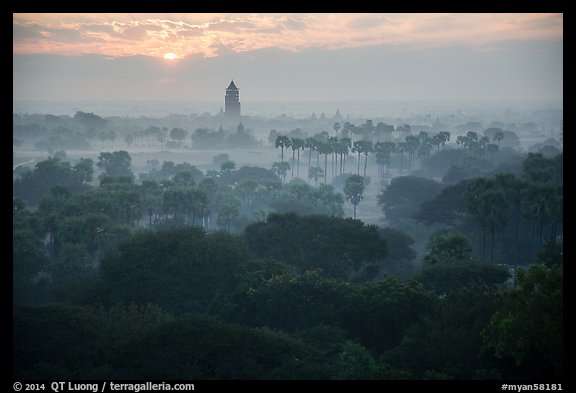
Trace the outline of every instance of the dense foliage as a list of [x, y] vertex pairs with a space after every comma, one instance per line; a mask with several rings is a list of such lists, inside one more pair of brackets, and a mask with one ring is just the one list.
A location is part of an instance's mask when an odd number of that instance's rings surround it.
[[[445, 148], [450, 132], [411, 134], [409, 124], [396, 127], [368, 121], [358, 127], [347, 122], [334, 128], [337, 137], [324, 132], [309, 138], [300, 128], [287, 135], [270, 134], [280, 159], [270, 169], [237, 165], [224, 153], [213, 158], [216, 169], [203, 171], [189, 163], [149, 162], [150, 172], [134, 175], [131, 156], [125, 151], [102, 152], [96, 164], [86, 157], [73, 162], [53, 157], [15, 175], [13, 197], [13, 377], [20, 379], [481, 379], [560, 381], [563, 377], [563, 157], [528, 153], [513, 172], [493, 171], [507, 163], [497, 153], [516, 144], [514, 137], [498, 128], [486, 130], [483, 136], [471, 131], [457, 137], [458, 149]], [[239, 126], [235, 132], [152, 127], [134, 134], [130, 143], [146, 143], [147, 137], [183, 148], [187, 135], [197, 149], [216, 143], [253, 144], [251, 132]], [[345, 216], [369, 200], [378, 201], [384, 216], [382, 227]], [[105, 135], [109, 122], [95, 115], [81, 112], [67, 122], [83, 126], [86, 134]], [[370, 183], [365, 170], [375, 163], [377, 192], [365, 198]], [[42, 138], [47, 129], [32, 126], [19, 131]], [[300, 179], [300, 160], [308, 160], [309, 182]], [[392, 132], [405, 132], [401, 141], [392, 142]]]

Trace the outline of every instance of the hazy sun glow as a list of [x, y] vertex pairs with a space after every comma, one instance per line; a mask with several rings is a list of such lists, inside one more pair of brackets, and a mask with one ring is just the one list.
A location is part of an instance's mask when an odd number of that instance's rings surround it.
[[165, 54], [164, 54], [163, 58], [167, 60], [175, 60], [179, 57], [174, 53], [167, 53]]

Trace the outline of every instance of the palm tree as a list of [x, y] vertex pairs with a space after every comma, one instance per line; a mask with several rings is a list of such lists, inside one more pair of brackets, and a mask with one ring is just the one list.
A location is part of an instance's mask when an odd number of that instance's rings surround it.
[[462, 149], [466, 149], [468, 147], [469, 141], [468, 137], [466, 136], [458, 136], [456, 142]]
[[351, 131], [354, 127], [354, 125], [349, 122], [345, 122], [342, 127], [342, 137], [345, 138], [350, 138], [351, 132]]
[[338, 147], [339, 141], [338, 137], [329, 137], [328, 143], [331, 147], [332, 161], [331, 170], [332, 168], [332, 179], [334, 179], [337, 166], [337, 161]]
[[335, 136], [338, 136], [338, 132], [341, 128], [341, 126], [339, 122], [335, 122], [333, 126], [333, 128], [335, 132]]
[[353, 204], [354, 210], [353, 216], [355, 220], [356, 218], [357, 206], [363, 198], [364, 186], [363, 178], [358, 175], [351, 175], [346, 180], [344, 188], [344, 192], [348, 201]]
[[356, 141], [353, 146], [352, 151], [358, 153], [358, 164], [357, 173], [359, 176], [360, 164], [360, 158], [361, 154], [365, 154], [364, 176], [365, 178], [366, 174], [366, 171], [368, 154], [372, 151], [372, 142], [367, 140], [359, 140], [361, 141]]
[[536, 183], [530, 185], [526, 191], [524, 200], [525, 202], [524, 213], [527, 218], [534, 222], [536, 226], [535, 237], [537, 249], [541, 247], [543, 238], [544, 226], [549, 222], [554, 224], [556, 213], [562, 209], [562, 193], [558, 191], [557, 187], [550, 183], [540, 184]]
[[324, 142], [320, 142], [318, 149], [319, 154], [324, 154], [325, 158], [324, 179], [324, 183], [327, 184], [327, 163], [328, 155], [332, 153], [332, 146], [328, 143]]
[[322, 176], [323, 178], [324, 173], [321, 167], [310, 167], [309, 170], [308, 178], [311, 179], [311, 178], [314, 179], [315, 183], [315, 187], [316, 186], [318, 185], [318, 181]]
[[290, 168], [290, 167], [289, 163], [282, 161], [281, 162], [277, 162], [273, 163], [272, 168], [277, 175], [281, 178], [283, 183], [285, 181], [286, 173]]
[[349, 154], [349, 150], [351, 147], [351, 139], [347, 137], [340, 139], [340, 145], [341, 161], [341, 165], [340, 174], [344, 173], [345, 169], [346, 156]]
[[361, 149], [359, 144], [357, 140], [356, 142], [354, 142], [351, 150], [353, 153], [357, 153], [358, 154], [357, 161], [357, 173], [359, 176], [360, 164]]
[[309, 148], [309, 153], [308, 166], [309, 170], [311, 167], [311, 155], [313, 150], [316, 150], [317, 142], [315, 138], [309, 137], [310, 138], [306, 138], [304, 142], [304, 148]]
[[281, 160], [283, 163], [283, 154], [284, 148], [287, 148], [291, 146], [291, 141], [289, 137], [281, 135], [278, 135], [276, 139], [275, 146], [277, 148], [281, 147]]
[[480, 255], [481, 261], [484, 261], [486, 237], [486, 216], [483, 208], [486, 207], [483, 201], [483, 196], [486, 190], [493, 188], [493, 182], [484, 178], [475, 178], [467, 184], [464, 196], [468, 212], [474, 217], [475, 217], [478, 223], [480, 238], [478, 242], [480, 246]]
[[386, 163], [385, 158], [384, 143], [379, 141], [374, 144], [374, 148], [373, 149], [375, 153], [376, 160], [378, 167], [378, 189], [381, 189], [380, 185], [381, 183], [384, 169], [385, 161]]
[[400, 153], [400, 176], [402, 176], [403, 168], [403, 156], [404, 152], [406, 149], [406, 142], [400, 142], [396, 144], [396, 152]]
[[450, 132], [446, 131], [443, 131], [438, 134], [440, 137], [441, 143], [444, 151], [445, 147], [445, 144], [449, 141], [450, 141], [451, 136]]
[[[514, 263], [519, 264], [519, 233], [522, 210], [523, 208], [525, 191], [528, 186], [527, 182], [519, 179], [514, 174], [508, 173], [500, 173], [495, 175], [495, 181], [498, 187], [505, 192], [507, 202], [511, 205], [510, 214], [513, 225], [514, 239], [515, 248], [514, 251]], [[503, 232], [502, 241], [502, 250], [505, 246], [504, 239], [504, 234]]]
[[383, 143], [383, 147], [382, 148], [384, 156], [386, 166], [385, 173], [385, 178], [389, 178], [391, 159], [391, 154], [396, 150], [396, 146], [395, 142], [387, 141]]
[[501, 130], [494, 132], [493, 140], [497, 142], [498, 148], [500, 147], [500, 143], [501, 141], [504, 137], [504, 132]]
[[485, 192], [482, 197], [482, 202], [485, 218], [490, 228], [491, 239], [490, 262], [494, 263], [495, 228], [505, 226], [508, 215], [508, 211], [510, 207], [505, 194], [502, 190], [496, 189], [492, 189]]
[[363, 139], [366, 139], [371, 138], [374, 132], [375, 128], [372, 120], [366, 120], [365, 123], [361, 124], [360, 128]]
[[412, 173], [413, 170], [414, 156], [419, 146], [419, 139], [417, 136], [409, 135], [405, 137], [405, 151], [409, 154], [410, 162], [410, 172], [408, 173]]
[[[294, 164], [294, 150], [298, 151], [297, 152], [297, 177], [299, 177], [299, 170], [300, 152], [301, 148], [303, 150], [305, 145], [305, 141], [303, 139], [297, 138], [293, 138], [291, 139], [293, 154], [293, 166]], [[292, 170], [292, 179], [293, 177], [293, 168]]]
[[373, 150], [373, 148], [372, 141], [365, 141], [365, 143], [363, 145], [363, 152], [365, 157], [364, 170], [363, 176], [366, 177], [367, 163], [368, 156]]
[[424, 166], [428, 157], [429, 157], [433, 142], [433, 138], [431, 138], [425, 131], [421, 131], [418, 136], [419, 142], [418, 155], [421, 161], [421, 165]]

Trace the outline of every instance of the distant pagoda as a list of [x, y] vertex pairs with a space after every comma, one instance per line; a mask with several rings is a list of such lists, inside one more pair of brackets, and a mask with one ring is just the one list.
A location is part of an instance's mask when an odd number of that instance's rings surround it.
[[224, 112], [227, 118], [233, 119], [235, 120], [239, 120], [241, 115], [241, 110], [239, 98], [239, 90], [232, 80], [226, 90], [225, 101], [225, 108]]

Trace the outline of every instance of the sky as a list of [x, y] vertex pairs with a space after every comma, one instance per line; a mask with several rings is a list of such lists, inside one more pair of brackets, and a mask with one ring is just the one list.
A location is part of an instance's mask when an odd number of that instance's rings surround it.
[[13, 100], [187, 100], [194, 101], [222, 99], [231, 78], [239, 88], [241, 101], [266, 101], [430, 99], [563, 99], [563, 15], [538, 13], [455, 14], [179, 14], [13, 14]]

